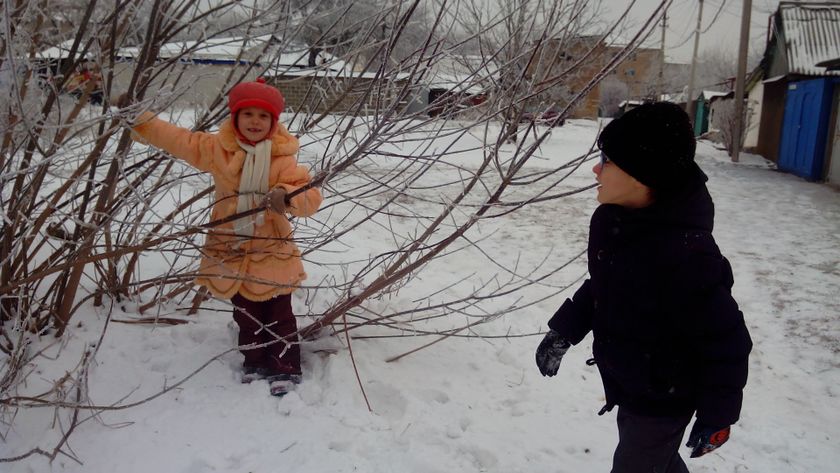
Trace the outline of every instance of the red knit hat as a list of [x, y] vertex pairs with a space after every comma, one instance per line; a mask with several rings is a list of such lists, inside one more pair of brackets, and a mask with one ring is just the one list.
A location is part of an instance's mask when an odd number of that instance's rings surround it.
[[279, 115], [284, 109], [285, 102], [283, 96], [278, 89], [265, 83], [265, 79], [259, 78], [253, 82], [243, 82], [238, 84], [231, 89], [228, 95], [228, 105], [232, 115], [235, 116], [238, 111], [246, 107], [257, 107], [265, 110], [272, 114], [274, 123], [279, 119]]

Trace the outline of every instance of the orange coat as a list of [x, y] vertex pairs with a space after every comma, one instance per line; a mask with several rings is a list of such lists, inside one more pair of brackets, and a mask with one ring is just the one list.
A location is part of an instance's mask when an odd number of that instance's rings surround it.
[[[291, 239], [292, 228], [287, 216], [265, 209], [263, 225], [255, 225], [254, 236], [237, 247], [232, 222], [211, 228], [207, 236], [196, 284], [206, 286], [216, 297], [228, 299], [239, 293], [249, 300], [264, 301], [281, 294], [290, 294], [306, 277], [298, 248]], [[232, 120], [224, 121], [218, 133], [192, 132], [156, 118], [147, 112], [140, 116], [133, 128], [132, 138], [164, 150], [202, 171], [211, 173], [215, 182], [215, 201], [210, 218], [215, 221], [236, 214], [237, 192], [246, 153], [236, 142]], [[269, 189], [283, 187], [289, 193], [308, 183], [310, 178], [307, 168], [297, 164], [295, 156], [299, 148], [298, 140], [288, 132], [280, 122], [272, 139]], [[311, 188], [292, 198], [286, 211], [295, 216], [307, 217], [315, 213], [323, 200], [319, 189]]]

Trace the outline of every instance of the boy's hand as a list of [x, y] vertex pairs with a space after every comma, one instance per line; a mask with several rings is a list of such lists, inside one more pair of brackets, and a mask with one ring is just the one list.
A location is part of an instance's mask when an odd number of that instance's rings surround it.
[[691, 458], [699, 457], [716, 449], [723, 445], [729, 439], [730, 433], [730, 425], [723, 428], [709, 426], [696, 421], [693, 426], [686, 446], [693, 449], [690, 455]]
[[556, 331], [550, 330], [545, 336], [539, 345], [536, 352], [536, 363], [542, 375], [552, 377], [557, 373], [562, 358], [568, 350], [571, 344]]
[[286, 213], [287, 201], [286, 203], [287, 193], [283, 187], [279, 187], [266, 194], [265, 203], [266, 207], [281, 215]]

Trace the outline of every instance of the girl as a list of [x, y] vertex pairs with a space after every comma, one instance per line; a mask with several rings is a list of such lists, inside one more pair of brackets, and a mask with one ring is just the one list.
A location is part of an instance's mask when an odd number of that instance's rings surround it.
[[211, 219], [215, 221], [259, 207], [266, 210], [212, 228], [207, 235], [196, 283], [208, 288], [215, 297], [232, 300], [233, 316], [239, 327], [239, 345], [244, 358], [242, 381], [246, 383], [263, 378], [269, 380], [272, 395], [283, 395], [301, 381], [300, 351], [296, 334], [297, 328], [291, 305], [291, 294], [306, 277], [298, 248], [292, 240], [292, 228], [286, 213], [302, 218], [314, 214], [323, 199], [318, 189], [311, 188], [289, 199], [285, 196], [310, 182], [310, 175], [306, 168], [297, 164], [295, 156], [299, 148], [298, 141], [278, 120], [284, 106], [284, 99], [280, 91], [260, 80], [235, 85], [227, 95], [231, 117], [222, 124], [217, 133], [192, 132], [156, 118], [149, 111], [141, 115], [132, 128], [132, 138], [164, 150], [202, 171], [211, 173], [215, 183], [215, 199]]

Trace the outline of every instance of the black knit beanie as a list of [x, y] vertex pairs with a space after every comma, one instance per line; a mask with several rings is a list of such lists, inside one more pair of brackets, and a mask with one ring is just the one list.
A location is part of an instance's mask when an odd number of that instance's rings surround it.
[[609, 123], [602, 131], [598, 140], [598, 146], [611, 161], [624, 171], [659, 194], [674, 192], [685, 186], [698, 172], [702, 174], [694, 161], [696, 143], [689, 117], [680, 106], [670, 102], [654, 102], [642, 104]]

